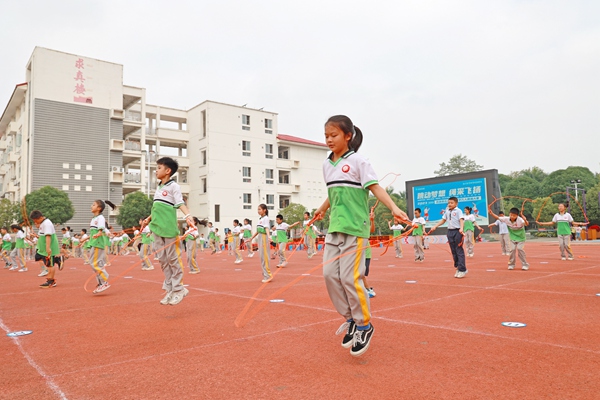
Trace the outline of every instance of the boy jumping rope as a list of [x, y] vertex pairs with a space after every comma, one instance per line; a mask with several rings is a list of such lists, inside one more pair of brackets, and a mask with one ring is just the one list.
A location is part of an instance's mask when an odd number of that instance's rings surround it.
[[46, 282], [40, 285], [41, 288], [47, 288], [56, 287], [55, 272], [54, 266], [58, 266], [60, 269], [60, 250], [58, 241], [53, 223], [49, 219], [45, 218], [39, 210], [35, 210], [31, 212], [30, 217], [38, 228], [38, 234], [39, 238], [37, 242], [37, 251], [35, 257], [35, 261], [42, 261], [48, 271], [47, 275]]
[[195, 227], [194, 220], [183, 200], [180, 186], [171, 178], [178, 171], [178, 162], [166, 156], [157, 160], [156, 177], [160, 182], [156, 190], [150, 216], [144, 220], [144, 224], [149, 224], [150, 228], [154, 235], [154, 243], [156, 254], [165, 277], [163, 288], [167, 292], [160, 303], [164, 305], [178, 305], [189, 292], [182, 284], [183, 274], [183, 264], [181, 258], [182, 244], [178, 238], [179, 232], [177, 221], [177, 209], [181, 209], [185, 216], [186, 222], [189, 227]]
[[448, 206], [443, 215], [442, 219], [434, 226], [430, 229], [429, 234], [434, 231], [438, 227], [448, 221], [448, 228], [447, 237], [453, 258], [455, 270], [455, 278], [464, 278], [468, 271], [467, 271], [463, 246], [463, 237], [464, 221], [462, 211], [457, 207], [458, 203], [458, 197], [450, 197], [448, 200]]
[[491, 216], [505, 223], [509, 231], [509, 235], [512, 246], [509, 255], [508, 269], [513, 270], [515, 266], [517, 252], [522, 264], [522, 270], [529, 270], [529, 265], [526, 259], [526, 255], [524, 249], [526, 236], [525, 229], [529, 224], [524, 215], [519, 216], [519, 208], [510, 208], [509, 217], [502, 217], [497, 215], [492, 212], [491, 207], [488, 207]]

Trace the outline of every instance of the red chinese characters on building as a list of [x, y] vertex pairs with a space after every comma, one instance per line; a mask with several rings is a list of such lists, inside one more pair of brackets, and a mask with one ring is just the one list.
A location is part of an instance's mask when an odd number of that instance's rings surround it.
[[85, 96], [86, 90], [84, 83], [86, 79], [85, 79], [83, 70], [85, 69], [85, 63], [82, 58], [78, 58], [75, 62], [75, 67], [76, 69], [74, 78], [75, 82], [75, 87], [73, 91], [76, 95], [74, 97], [74, 101], [77, 102], [89, 104], [92, 104], [92, 97], [88, 96]]

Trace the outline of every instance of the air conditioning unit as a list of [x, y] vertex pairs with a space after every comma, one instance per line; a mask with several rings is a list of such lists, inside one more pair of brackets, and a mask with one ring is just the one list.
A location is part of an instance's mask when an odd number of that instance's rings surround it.
[[112, 166], [111, 170], [113, 171], [111, 172], [124, 172], [124, 168], [120, 166]]

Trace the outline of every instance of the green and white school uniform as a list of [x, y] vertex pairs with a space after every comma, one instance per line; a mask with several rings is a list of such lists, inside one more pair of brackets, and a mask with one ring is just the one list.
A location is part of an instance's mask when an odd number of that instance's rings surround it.
[[404, 228], [405, 227], [401, 224], [395, 224], [390, 227], [393, 233], [394, 242], [393, 240], [396, 256], [396, 258], [402, 258], [403, 256], [400, 237]]
[[462, 218], [464, 221], [463, 225], [464, 243], [465, 248], [468, 256], [472, 256], [474, 248], [474, 224], [476, 221], [475, 215], [471, 214], [467, 215], [463, 214]]
[[515, 221], [511, 221], [509, 217], [501, 217], [497, 219], [506, 224], [509, 232], [509, 239], [512, 244], [512, 248], [509, 254], [509, 260], [508, 265], [509, 269], [514, 269], [516, 261], [516, 254], [518, 254], [520, 261], [521, 259], [523, 269], [528, 269], [529, 265], [526, 259], [526, 255], [524, 250], [526, 237], [525, 226], [525, 222], [521, 217], [517, 217]]
[[571, 232], [571, 225], [574, 221], [570, 213], [566, 212], [562, 214], [558, 213], [555, 214], [552, 220], [557, 226], [557, 236], [559, 240], [559, 246], [562, 258], [566, 258], [568, 256], [569, 260], [574, 258], [573, 253], [570, 246]]
[[416, 218], [416, 217], [412, 219], [412, 224], [414, 228], [412, 231], [412, 235], [414, 240], [414, 245], [415, 261], [423, 261], [424, 259], [423, 237], [424, 231], [424, 227], [426, 223], [425, 219], [422, 217]]

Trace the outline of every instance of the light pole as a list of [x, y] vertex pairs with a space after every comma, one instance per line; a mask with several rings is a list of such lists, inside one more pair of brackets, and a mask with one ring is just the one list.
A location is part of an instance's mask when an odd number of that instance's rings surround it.
[[575, 180], [571, 180], [570, 183], [574, 185], [575, 189], [575, 193], [576, 201], [578, 201], [578, 184], [582, 183], [581, 182], [580, 178]]

